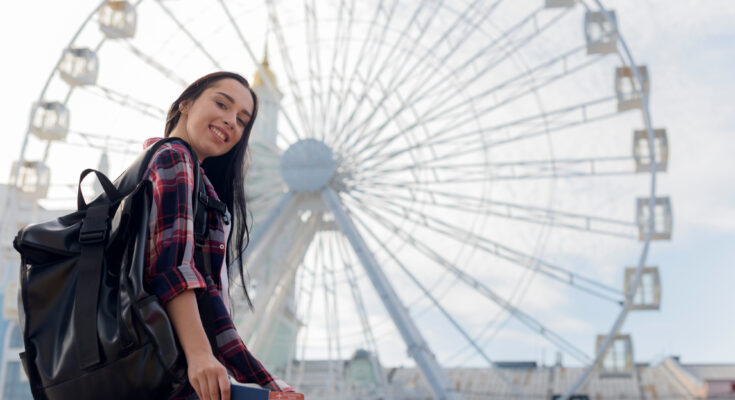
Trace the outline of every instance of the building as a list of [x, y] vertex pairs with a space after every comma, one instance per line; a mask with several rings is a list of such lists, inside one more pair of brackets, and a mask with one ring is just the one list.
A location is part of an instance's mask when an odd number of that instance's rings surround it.
[[[573, 397], [578, 400], [632, 399], [658, 400], [673, 399], [735, 399], [735, 364], [707, 365], [681, 363], [677, 357], [669, 357], [655, 364], [635, 363], [634, 374], [609, 376], [593, 373], [585, 386]], [[370, 365], [363, 362], [369, 355], [363, 350], [357, 352], [351, 359], [342, 361], [308, 360], [303, 365], [304, 374], [302, 380], [292, 378], [290, 383], [305, 393], [307, 398], [336, 398], [374, 400], [386, 398], [386, 389], [390, 394], [390, 398], [405, 400], [432, 399], [433, 393], [419, 370], [413, 367], [381, 368], [388, 384], [382, 388], [376, 374], [364, 372]], [[539, 365], [535, 362], [497, 362], [497, 369], [487, 368], [450, 368], [447, 373], [465, 400], [513, 399], [517, 398], [500, 377], [499, 371], [509, 379], [530, 399], [543, 399], [552, 400], [559, 397], [570, 384], [583, 372], [583, 368], [558, 365], [546, 366]], [[291, 369], [295, 371], [303, 366], [297, 361]], [[334, 377], [335, 371], [341, 371], [342, 377]], [[362, 371], [358, 374], [354, 373], [355, 368]], [[345, 382], [340, 386], [332, 382]]]

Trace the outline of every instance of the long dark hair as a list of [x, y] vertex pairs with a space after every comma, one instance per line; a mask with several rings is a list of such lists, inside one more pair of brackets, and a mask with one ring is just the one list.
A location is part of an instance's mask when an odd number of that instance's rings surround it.
[[[206, 158], [202, 164], [207, 177], [211, 182], [220, 200], [224, 202], [233, 215], [233, 228], [227, 241], [226, 259], [229, 274], [233, 257], [238, 260], [239, 271], [243, 290], [249, 306], [252, 310], [253, 306], [247, 291], [243, 266], [242, 253], [249, 242], [250, 238], [249, 228], [247, 224], [247, 207], [244, 189], [245, 163], [246, 152], [250, 135], [258, 110], [258, 98], [246, 79], [237, 73], [225, 71], [219, 71], [203, 76], [188, 86], [172, 104], [167, 114], [165, 128], [165, 138], [170, 135], [180, 119], [181, 113], [179, 106], [183, 101], [194, 101], [208, 88], [214, 85], [217, 81], [228, 78], [236, 80], [248, 89], [253, 99], [254, 106], [251, 118], [245, 127], [240, 141], [228, 152], [219, 156]], [[234, 231], [236, 242], [234, 248], [231, 240]]]

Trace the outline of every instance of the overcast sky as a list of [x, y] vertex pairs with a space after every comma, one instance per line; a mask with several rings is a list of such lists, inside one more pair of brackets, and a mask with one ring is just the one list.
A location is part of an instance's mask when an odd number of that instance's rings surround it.
[[[669, 171], [660, 178], [658, 193], [672, 197], [674, 216], [674, 232], [672, 242], [655, 244], [651, 256], [660, 267], [663, 283], [663, 301], [661, 311], [632, 314], [623, 329], [636, 331], [635, 348], [637, 361], [653, 361], [667, 355], [681, 355], [683, 362], [735, 362], [733, 291], [735, 286], [735, 181], [733, 174], [735, 163], [735, 23], [735, 2], [728, 0], [663, 0], [611, 1], [604, 2], [616, 10], [621, 30], [639, 64], [646, 64], [651, 78], [651, 110], [655, 127], [667, 128], [670, 144]], [[0, 182], [6, 182], [11, 161], [18, 157], [31, 103], [37, 98], [60, 53], [91, 9], [97, 5], [97, 0], [75, 0], [73, 10], [67, 1], [22, 1], [9, 3], [0, 14], [3, 90], [0, 98], [3, 121], [0, 172]]]

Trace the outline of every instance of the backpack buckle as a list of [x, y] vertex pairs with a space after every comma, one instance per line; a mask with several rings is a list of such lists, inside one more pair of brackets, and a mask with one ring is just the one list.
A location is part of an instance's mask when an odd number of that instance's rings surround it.
[[106, 238], [108, 228], [107, 224], [108, 218], [106, 217], [90, 217], [82, 219], [82, 224], [79, 235], [79, 244], [92, 244], [104, 242]]
[[104, 242], [106, 237], [106, 230], [104, 231], [100, 231], [88, 232], [84, 233], [80, 232], [79, 239], [79, 244], [93, 244], [97, 243]]

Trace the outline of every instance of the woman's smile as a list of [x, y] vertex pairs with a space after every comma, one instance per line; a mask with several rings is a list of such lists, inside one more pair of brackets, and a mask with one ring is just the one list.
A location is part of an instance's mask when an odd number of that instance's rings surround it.
[[210, 131], [214, 137], [218, 139], [222, 144], [227, 143], [229, 139], [229, 135], [221, 128], [217, 126], [213, 125], [210, 126]]

